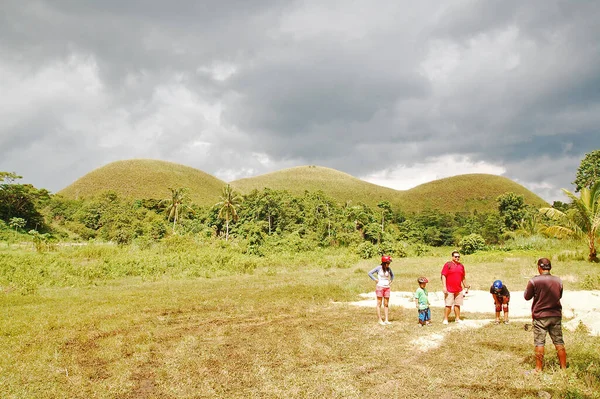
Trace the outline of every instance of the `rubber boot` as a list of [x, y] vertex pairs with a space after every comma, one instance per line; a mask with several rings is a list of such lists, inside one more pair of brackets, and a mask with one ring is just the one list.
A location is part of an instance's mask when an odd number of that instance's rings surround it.
[[566, 369], [566, 357], [567, 359], [566, 350], [564, 346], [564, 345], [555, 345], [561, 369]]
[[541, 372], [543, 368], [545, 347], [541, 346], [537, 346], [535, 348], [535, 352], [536, 366], [535, 368], [536, 372]]

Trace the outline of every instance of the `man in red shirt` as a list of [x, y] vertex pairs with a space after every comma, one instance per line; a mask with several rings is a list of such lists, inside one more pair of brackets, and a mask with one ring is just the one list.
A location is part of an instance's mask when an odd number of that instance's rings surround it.
[[566, 369], [566, 352], [563, 339], [561, 322], [562, 320], [562, 306], [560, 301], [563, 293], [563, 287], [561, 279], [550, 274], [551, 266], [550, 260], [546, 258], [542, 258], [537, 261], [538, 275], [529, 280], [528, 284], [524, 293], [525, 300], [529, 300], [533, 298], [532, 308], [532, 312], [534, 339], [536, 363], [535, 372], [541, 372], [543, 367], [546, 334], [549, 334], [556, 349], [561, 369]]
[[462, 290], [463, 286], [465, 288], [467, 293], [470, 286], [466, 284], [465, 277], [466, 276], [464, 267], [460, 262], [460, 256], [459, 252], [455, 251], [452, 254], [452, 260], [444, 264], [441, 273], [442, 286], [445, 299], [445, 307], [443, 324], [448, 324], [448, 320], [452, 307], [454, 307], [455, 319], [456, 323], [461, 323], [462, 321], [460, 317], [460, 307], [462, 306], [464, 296]]

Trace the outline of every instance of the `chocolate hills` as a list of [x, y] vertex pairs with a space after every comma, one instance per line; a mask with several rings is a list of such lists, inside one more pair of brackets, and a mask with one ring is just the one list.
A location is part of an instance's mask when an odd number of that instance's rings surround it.
[[222, 189], [227, 183], [197, 169], [175, 163], [157, 160], [143, 159], [134, 159], [113, 162], [94, 170], [80, 178], [67, 187], [57, 193], [72, 199], [85, 198], [90, 198], [104, 191], [113, 191], [127, 198], [146, 199], [160, 199], [169, 198], [171, 194], [169, 188], [189, 188], [190, 199], [196, 204], [205, 206], [212, 205], [218, 202]]
[[[230, 181], [231, 187], [245, 195], [255, 189], [269, 188], [275, 190], [286, 190], [294, 195], [301, 195], [306, 191], [315, 191], [320, 190], [343, 204], [349, 201], [353, 204], [364, 203], [374, 207], [381, 201], [387, 200], [396, 208], [409, 213], [430, 209], [445, 212], [470, 211], [485, 211], [497, 208], [496, 197], [507, 192], [512, 192], [524, 196], [526, 203], [539, 207], [548, 205], [544, 200], [523, 186], [505, 177], [486, 174], [471, 174], [455, 176], [437, 180], [420, 185], [409, 190], [396, 190], [370, 183], [334, 169], [310, 165], [290, 168], [253, 177]], [[202, 206], [211, 206], [218, 202], [223, 188], [227, 183], [197, 169], [178, 164], [164, 161], [143, 159], [134, 159], [111, 163], [90, 172], [59, 192], [63, 196], [70, 198], [89, 198], [104, 191], [111, 190], [129, 198], [157, 199], [168, 198], [170, 194], [169, 188], [188, 187], [191, 200]]]

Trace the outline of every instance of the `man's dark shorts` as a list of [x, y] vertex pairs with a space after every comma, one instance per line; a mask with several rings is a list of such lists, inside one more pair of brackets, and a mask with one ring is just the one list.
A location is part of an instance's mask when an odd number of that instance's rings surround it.
[[561, 317], [545, 317], [547, 318], [533, 319], [533, 326], [534, 342], [535, 346], [545, 346], [546, 334], [547, 332], [550, 336], [554, 345], [564, 345], [563, 337], [562, 332]]

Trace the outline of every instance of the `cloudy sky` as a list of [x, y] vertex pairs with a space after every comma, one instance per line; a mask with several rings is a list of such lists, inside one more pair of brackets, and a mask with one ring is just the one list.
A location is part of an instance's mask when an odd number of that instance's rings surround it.
[[1, 0], [0, 9], [0, 171], [17, 172], [25, 182], [56, 192], [94, 169], [119, 159], [146, 158], [166, 160], [194, 167], [226, 181], [258, 175], [298, 165], [319, 165], [333, 168], [374, 183], [403, 190], [431, 180], [464, 173], [490, 173], [509, 177], [550, 201], [564, 199], [559, 188], [574, 189], [571, 183], [584, 154], [600, 147], [600, 1], [452, 0], [391, 1], [334, 0], [275, 1], [271, 0], [172, 1], [152, 0]]

